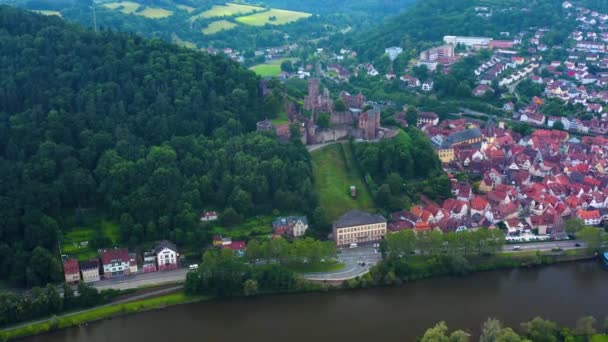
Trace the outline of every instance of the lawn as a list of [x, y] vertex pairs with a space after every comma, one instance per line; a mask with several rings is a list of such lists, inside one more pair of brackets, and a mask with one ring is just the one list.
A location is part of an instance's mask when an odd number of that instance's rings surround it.
[[295, 272], [300, 273], [311, 273], [330, 272], [339, 270], [343, 268], [346, 264], [336, 262], [332, 260], [331, 262], [310, 264], [295, 264], [287, 265], [287, 268]]
[[296, 58], [283, 58], [274, 60], [269, 63], [259, 64], [248, 68], [253, 71], [258, 75], [262, 77], [274, 77], [278, 76], [281, 72], [281, 63], [284, 61], [289, 59], [293, 62], [297, 60]]
[[[326, 211], [328, 219], [334, 220], [350, 209], [357, 209], [369, 211], [375, 211], [375, 205], [370, 193], [352, 160], [352, 154], [350, 148], [347, 144], [334, 144], [312, 152], [311, 154], [314, 178], [314, 183], [315, 190], [319, 196], [320, 204]], [[349, 189], [352, 184], [357, 187], [358, 195], [356, 199], [350, 196]]]
[[259, 64], [261, 65], [257, 65], [250, 67], [250, 70], [254, 71], [256, 74], [262, 77], [274, 77], [278, 76], [281, 72], [281, 68], [280, 65], [270, 64]]
[[140, 6], [139, 4], [134, 2], [128, 1], [124, 1], [122, 2], [115, 2], [103, 4], [104, 7], [114, 10], [119, 10], [123, 13], [128, 14], [135, 12]]
[[261, 11], [266, 10], [262, 7], [254, 6], [238, 4], [230, 3], [225, 4], [227, 5], [215, 5], [210, 9], [192, 17], [191, 20], [195, 20], [199, 18], [209, 18], [229, 16], [239, 15], [243, 15], [255, 12], [256, 11]]
[[202, 29], [202, 33], [206, 35], [211, 35], [219, 32], [225, 30], [229, 30], [237, 26], [237, 24], [231, 22], [226, 20], [217, 20], [219, 21], [214, 21], [210, 23], [209, 24], [206, 28]]
[[289, 123], [289, 119], [288, 118], [287, 113], [282, 111], [283, 112], [280, 112], [278, 117], [274, 119], [272, 119], [272, 123], [275, 125], [279, 125]]
[[32, 12], [33, 12], [48, 16], [54, 15], [57, 16], [62, 17], [61, 13], [57, 11], [45, 10], [32, 10]]
[[145, 8], [145, 9], [139, 12], [134, 13], [136, 14], [147, 18], [154, 19], [159, 19], [168, 17], [172, 15], [173, 13], [172, 11], [160, 8], [148, 7]]
[[[65, 328], [78, 325], [84, 323], [120, 315], [146, 311], [169, 306], [199, 301], [208, 299], [207, 297], [199, 296], [190, 297], [181, 292], [161, 296], [122, 304], [112, 305], [95, 308], [80, 313], [68, 314], [55, 318], [51, 318], [45, 321], [9, 330], [0, 331], [0, 338], [12, 339], [44, 333], [52, 330]], [[51, 327], [52, 320], [55, 326]]]
[[311, 15], [310, 13], [291, 11], [276, 9], [271, 9], [268, 11], [262, 12], [236, 18], [237, 21], [243, 24], [255, 26], [263, 26], [267, 24], [276, 25], [282, 25], [294, 22], [298, 20], [310, 17]]
[[196, 9], [193, 7], [189, 6], [180, 4], [180, 5], [175, 6], [179, 9], [185, 11], [189, 13], [191, 13]]
[[80, 261], [84, 261], [93, 258], [97, 256], [97, 251], [89, 245], [95, 237], [98, 231], [100, 231], [102, 235], [106, 237], [111, 241], [112, 245], [106, 247], [110, 248], [119, 243], [119, 228], [117, 224], [108, 221], [102, 220], [94, 227], [89, 225], [89, 226], [78, 227], [70, 231], [65, 234], [62, 243], [62, 253], [75, 258]]
[[213, 225], [212, 230], [213, 234], [216, 234], [236, 239], [249, 238], [256, 236], [265, 236], [273, 233], [272, 224], [273, 216], [261, 216], [259, 217], [251, 218], [241, 224], [236, 225], [233, 227], [226, 227], [219, 225]]
[[608, 342], [608, 335], [595, 335], [591, 338], [591, 342]]

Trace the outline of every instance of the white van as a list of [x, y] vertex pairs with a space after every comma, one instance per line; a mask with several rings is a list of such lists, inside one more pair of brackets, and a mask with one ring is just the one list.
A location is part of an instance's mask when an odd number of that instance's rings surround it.
[[357, 243], [351, 243], [350, 246], [350, 248], [357, 248], [358, 247]]
[[194, 270], [198, 269], [198, 266], [200, 265], [196, 264], [193, 264], [189, 265], [189, 270]]

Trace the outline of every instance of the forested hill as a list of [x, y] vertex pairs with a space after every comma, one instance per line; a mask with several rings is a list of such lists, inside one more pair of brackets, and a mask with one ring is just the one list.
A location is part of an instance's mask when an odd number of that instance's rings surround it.
[[[397, 45], [402, 47], [406, 50], [424, 48], [441, 41], [444, 35], [462, 35], [499, 37], [500, 32], [509, 32], [517, 35], [521, 30], [533, 27], [552, 27], [558, 30], [563, 30], [566, 37], [568, 33], [567, 28], [562, 26], [563, 20], [561, 5], [562, 1], [550, 0], [420, 0], [413, 6], [400, 15], [390, 19], [383, 25], [368, 32], [354, 33], [351, 38], [355, 45], [355, 49], [367, 60], [373, 60], [383, 53], [386, 47]], [[486, 7], [492, 9], [492, 14], [489, 18], [477, 15], [474, 7]]]
[[36, 285], [61, 279], [57, 255], [57, 239], [68, 228], [67, 219], [77, 213], [97, 212], [120, 223], [121, 244], [135, 246], [143, 242], [167, 237], [182, 245], [195, 245], [207, 242], [208, 236], [195, 224], [202, 209], [220, 209], [225, 219], [237, 222], [242, 218], [274, 209], [307, 211], [314, 209], [315, 199], [312, 193], [310, 160], [304, 146], [297, 141], [282, 145], [273, 137], [252, 133], [256, 121], [271, 112], [258, 96], [258, 80], [255, 75], [229, 60], [130, 35], [107, 32], [95, 33], [67, 23], [58, 18], [43, 16], [0, 5], [0, 191], [0, 281], [9, 278], [16, 284]]

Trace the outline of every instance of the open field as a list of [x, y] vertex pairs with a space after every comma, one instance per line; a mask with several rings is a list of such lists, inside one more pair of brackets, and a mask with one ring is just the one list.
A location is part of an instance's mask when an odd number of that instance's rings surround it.
[[288, 59], [293, 62], [297, 60], [294, 58], [284, 58], [278, 59], [273, 61], [269, 63], [259, 64], [248, 68], [253, 71], [258, 75], [262, 77], [274, 77], [278, 76], [281, 72], [281, 66], [280, 68], [282, 62]]
[[129, 1], [124, 1], [120, 2], [115, 2], [103, 4], [102, 6], [108, 8], [108, 9], [117, 10], [121, 11], [122, 13], [129, 14], [135, 12], [138, 8], [139, 10], [140, 5], [137, 3]]
[[303, 12], [290, 11], [277, 9], [271, 9], [268, 11], [262, 12], [236, 18], [237, 21], [243, 24], [255, 26], [263, 26], [267, 24], [276, 25], [282, 25], [297, 21], [298, 20], [310, 17], [311, 14]]
[[[350, 147], [346, 144], [334, 144], [315, 151], [311, 153], [314, 178], [314, 186], [319, 196], [320, 204], [325, 210], [329, 220], [334, 220], [350, 209], [357, 209], [371, 211], [375, 211], [375, 206], [371, 195], [368, 189], [365, 185], [349, 155], [351, 154]], [[349, 193], [349, 187], [352, 185], [356, 186], [358, 194], [356, 198], [352, 198]]]
[[97, 256], [97, 250], [91, 246], [91, 242], [96, 238], [101, 236], [107, 239], [112, 244], [104, 247], [111, 248], [119, 242], [119, 228], [117, 224], [104, 220], [96, 227], [87, 226], [74, 229], [64, 235], [62, 246], [62, 253], [75, 258], [80, 261], [84, 261], [93, 258]]
[[62, 17], [61, 13], [57, 11], [45, 10], [30, 10], [33, 12], [48, 16], [54, 15], [57, 16]]
[[153, 19], [157, 19], [164, 18], [171, 16], [173, 13], [172, 11], [160, 8], [148, 7], [145, 8], [145, 9], [139, 12], [134, 13], [136, 14], [147, 18]]
[[188, 13], [192, 13], [195, 9], [195, 8], [190, 6], [179, 4], [181, 5], [177, 5], [176, 7], [181, 10], [187, 11]]
[[278, 76], [281, 72], [281, 70], [280, 65], [268, 64], [262, 64], [254, 66], [253, 66], [249, 69], [253, 71], [257, 74], [262, 77], [273, 77]]
[[202, 29], [202, 33], [206, 35], [211, 35], [219, 32], [225, 30], [229, 30], [237, 26], [237, 24], [231, 22], [226, 20], [217, 20], [219, 21], [214, 21], [210, 23], [209, 24], [206, 28]]
[[262, 7], [229, 3], [225, 5], [215, 5], [210, 9], [192, 17], [191, 20], [195, 20], [201, 18], [209, 18], [229, 16], [240, 15], [244, 15], [252, 13], [256, 11], [262, 11], [265, 9]]

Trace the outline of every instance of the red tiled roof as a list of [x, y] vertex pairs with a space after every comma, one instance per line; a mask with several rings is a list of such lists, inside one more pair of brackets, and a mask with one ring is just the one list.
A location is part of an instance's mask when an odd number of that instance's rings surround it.
[[576, 216], [581, 219], [585, 220], [586, 219], [598, 219], [602, 216], [601, 215], [599, 210], [594, 210], [588, 211], [584, 210], [580, 209], [582, 210], [578, 210]]
[[130, 260], [128, 251], [125, 247], [121, 249], [114, 249], [103, 251], [101, 255], [102, 263], [104, 265], [111, 264], [113, 259], [114, 260], [119, 260], [119, 262], [129, 262], [129, 259]]
[[79, 265], [77, 260], [73, 258], [70, 258], [65, 261], [63, 265], [65, 275], [66, 274], [72, 274], [79, 273]]

